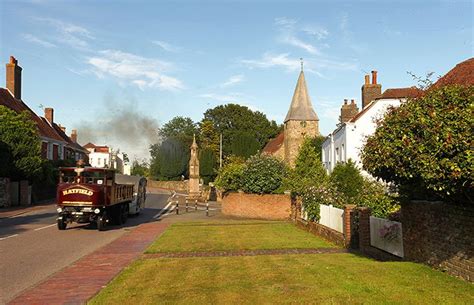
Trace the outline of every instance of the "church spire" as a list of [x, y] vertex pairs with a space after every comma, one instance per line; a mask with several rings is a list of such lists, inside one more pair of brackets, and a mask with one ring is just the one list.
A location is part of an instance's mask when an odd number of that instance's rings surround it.
[[303, 69], [303, 62], [301, 57], [301, 70], [294, 93], [290, 107], [290, 108], [284, 121], [285, 123], [290, 120], [307, 121], [319, 121], [318, 117], [312, 106], [311, 100], [309, 96], [307, 88], [304, 74]]

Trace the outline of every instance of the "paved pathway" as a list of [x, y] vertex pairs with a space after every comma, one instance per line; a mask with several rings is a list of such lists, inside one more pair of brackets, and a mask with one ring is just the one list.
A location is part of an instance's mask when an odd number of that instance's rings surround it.
[[176, 258], [199, 257], [219, 257], [242, 256], [276, 255], [284, 255], [307, 254], [339, 253], [346, 253], [349, 251], [347, 249], [339, 248], [306, 248], [304, 249], [276, 249], [244, 250], [217, 251], [203, 252], [168, 252], [148, 254], [145, 254], [141, 257], [145, 259], [156, 258]]
[[125, 267], [141, 255], [147, 246], [169, 226], [165, 223], [154, 222], [141, 225], [135, 229], [100, 249], [84, 257], [77, 261], [72, 265], [63, 269], [50, 277], [35, 287], [25, 292], [9, 303], [21, 305], [28, 304], [42, 305], [67, 304], [83, 304], [97, 293], [105, 286]]

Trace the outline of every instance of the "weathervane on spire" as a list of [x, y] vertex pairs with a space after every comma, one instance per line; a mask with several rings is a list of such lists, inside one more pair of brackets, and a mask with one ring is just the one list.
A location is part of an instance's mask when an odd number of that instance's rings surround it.
[[301, 71], [303, 71], [303, 59], [301, 56], [300, 61], [301, 67]]

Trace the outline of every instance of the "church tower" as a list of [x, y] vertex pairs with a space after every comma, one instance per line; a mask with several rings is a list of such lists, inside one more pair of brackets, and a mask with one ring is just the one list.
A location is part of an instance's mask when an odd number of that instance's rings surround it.
[[306, 84], [303, 68], [303, 61], [301, 64], [301, 70], [294, 93], [290, 107], [284, 122], [284, 149], [285, 163], [290, 166], [293, 167], [299, 151], [305, 137], [314, 137], [320, 134], [319, 131], [319, 119], [313, 108]]

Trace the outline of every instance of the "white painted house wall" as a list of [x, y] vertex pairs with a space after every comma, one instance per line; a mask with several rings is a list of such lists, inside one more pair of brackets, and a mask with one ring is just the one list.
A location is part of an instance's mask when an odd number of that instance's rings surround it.
[[[338, 162], [346, 162], [350, 159], [355, 162], [358, 168], [362, 169], [362, 165], [360, 157], [360, 152], [366, 142], [366, 138], [374, 133], [376, 128], [375, 120], [382, 117], [390, 106], [397, 107], [406, 99], [378, 99], [367, 106], [365, 112], [353, 122], [350, 121], [343, 124], [327, 137], [322, 146], [322, 161], [328, 173], [331, 173]], [[363, 174], [370, 176], [367, 172], [362, 171]]]
[[89, 157], [89, 162], [93, 168], [94, 167], [105, 168], [105, 167], [110, 168], [111, 166], [110, 161], [111, 157], [111, 153], [101, 152], [90, 152]]

